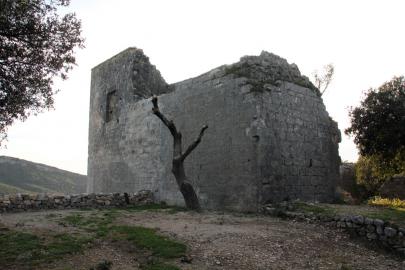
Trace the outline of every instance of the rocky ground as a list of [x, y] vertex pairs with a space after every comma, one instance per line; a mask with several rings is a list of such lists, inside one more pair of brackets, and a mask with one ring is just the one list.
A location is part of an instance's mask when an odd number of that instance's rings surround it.
[[[153, 211], [130, 211], [120, 210], [115, 212], [114, 224], [149, 227], [157, 229], [159, 233], [170, 237], [186, 244], [187, 248], [186, 258], [173, 259], [171, 263], [184, 270], [197, 269], [317, 269], [405, 269], [405, 263], [399, 258], [374, 248], [368, 248], [366, 243], [351, 239], [346, 233], [336, 230], [317, 226], [303, 222], [294, 222], [271, 217], [209, 212], [201, 214], [190, 212], [157, 210]], [[55, 269], [63, 270], [74, 269], [89, 269], [104, 260], [112, 262], [112, 269], [138, 269], [147, 256], [144, 251], [123, 242], [104, 239], [96, 239], [82, 253], [67, 255], [59, 260], [49, 263], [38, 265], [33, 268], [46, 270]], [[105, 212], [94, 210], [82, 211], [72, 210], [50, 211], [0, 214], [1, 227], [13, 230], [28, 232], [43, 236], [50, 233], [80, 233], [87, 234], [82, 229], [63, 222], [65, 216], [80, 215], [95, 216]], [[5, 268], [0, 265], [0, 269], [29, 269], [29, 265], [16, 265]]]

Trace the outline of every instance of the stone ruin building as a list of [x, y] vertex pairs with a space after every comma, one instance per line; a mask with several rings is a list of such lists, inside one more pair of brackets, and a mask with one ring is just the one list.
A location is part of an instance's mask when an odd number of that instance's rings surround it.
[[335, 122], [329, 117], [318, 90], [299, 70], [295, 64], [288, 64], [286, 60], [268, 52], [263, 52], [258, 56], [244, 56], [237, 63], [221, 66], [197, 77], [168, 85], [140, 48], [129, 48], [92, 69], [89, 135], [88, 182], [88, 192], [133, 192], [146, 189], [153, 191], [156, 200], [179, 205], [185, 204], [171, 172], [172, 138], [168, 130], [152, 112], [151, 95], [159, 95], [159, 105], [163, 113], [174, 122], [183, 135], [183, 144], [187, 145], [196, 138], [203, 123], [209, 126], [200, 144], [185, 162], [187, 176], [196, 189], [203, 208], [245, 211], [256, 211], [262, 203], [299, 199], [307, 201], [332, 201], [339, 174], [340, 159], [338, 152], [340, 133]]

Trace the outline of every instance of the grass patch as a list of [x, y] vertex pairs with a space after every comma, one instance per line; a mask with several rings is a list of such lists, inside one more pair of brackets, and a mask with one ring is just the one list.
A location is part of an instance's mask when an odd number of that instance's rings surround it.
[[109, 210], [107, 211], [100, 211], [102, 213], [89, 216], [84, 216], [81, 214], [77, 213], [67, 216], [62, 219], [62, 223], [66, 223], [73, 226], [86, 230], [87, 232], [91, 232], [95, 233], [97, 237], [106, 237], [109, 231], [109, 227], [119, 214], [116, 210]]
[[131, 212], [150, 211], [155, 212], [162, 212], [160, 211], [166, 212], [170, 214], [174, 214], [174, 213], [187, 211], [187, 209], [183, 207], [173, 206], [169, 206], [165, 204], [148, 204], [144, 205], [140, 205], [127, 207], [121, 210], [123, 210]]
[[29, 265], [36, 264], [43, 262], [50, 262], [56, 259], [58, 259], [67, 254], [71, 254], [81, 252], [85, 246], [89, 241], [88, 239], [76, 237], [70, 235], [64, 234], [55, 235], [47, 241], [33, 234], [14, 231], [7, 231], [7, 232], [0, 234], [0, 264], [5, 265], [13, 263]]
[[294, 204], [297, 209], [302, 212], [307, 213], [312, 213], [318, 215], [332, 217], [336, 215], [362, 215], [369, 218], [377, 219], [381, 219], [385, 221], [390, 221], [398, 225], [405, 224], [405, 208], [398, 207], [366, 206], [342, 205], [332, 204], [328, 205], [320, 204], [310, 204], [302, 202], [298, 202]]
[[56, 218], [58, 215], [57, 215], [53, 213], [49, 214], [48, 214], [44, 217], [48, 219]]
[[63, 234], [58, 234], [53, 236], [53, 240], [44, 246], [45, 254], [50, 258], [59, 258], [67, 254], [72, 254], [77, 252], [82, 251], [85, 245], [92, 241], [88, 238], [73, 236], [65, 233]]
[[90, 211], [94, 210], [94, 208], [84, 207], [80, 208], [77, 210], [85, 212], [86, 211]]
[[40, 254], [40, 250], [42, 246], [40, 238], [34, 235], [28, 233], [24, 233], [11, 231], [4, 232], [0, 236], [0, 260], [1, 264], [5, 264], [11, 262], [19, 260], [23, 263], [31, 260], [38, 257]]
[[312, 204], [301, 202], [295, 202], [294, 205], [297, 209], [305, 213], [312, 213], [318, 215], [326, 216], [330, 216], [331, 217], [335, 215], [337, 211], [334, 209], [330, 207], [323, 205]]
[[81, 226], [85, 224], [85, 219], [82, 215], [78, 214], [71, 214], [73, 215], [65, 216], [62, 220], [64, 221], [70, 225], [77, 227]]
[[[176, 258], [184, 255], [187, 247], [183, 244], [170, 239], [164, 236], [158, 235], [155, 230], [147, 228], [134, 226], [116, 226], [112, 224], [118, 214], [116, 211], [109, 210], [98, 215], [90, 215], [84, 216], [79, 213], [72, 214], [63, 218], [63, 221], [73, 226], [78, 227], [87, 231], [95, 233], [97, 237], [102, 238], [110, 237], [115, 240], [126, 240], [132, 243], [139, 248], [144, 248], [150, 250], [154, 256], [167, 259], [170, 258]], [[156, 205], [146, 209], [160, 209]], [[139, 208], [135, 211], [141, 211]], [[170, 207], [166, 209], [172, 210]]]
[[[90, 233], [89, 238], [78, 235], [66, 234], [51, 234], [44, 237], [29, 233], [7, 230], [0, 232], [0, 266], [10, 266], [9, 270], [18, 265], [24, 265], [35, 266], [42, 263], [48, 263], [62, 258], [68, 254], [80, 253], [88, 244], [92, 242], [90, 239], [95, 237], [100, 239], [121, 240], [125, 240], [139, 248], [147, 250], [149, 255], [151, 252], [155, 260], [143, 266], [143, 269], [172, 270], [178, 270], [177, 266], [169, 265], [166, 261], [171, 259], [180, 257], [184, 255], [186, 251], [185, 245], [161, 235], [157, 234], [156, 230], [141, 227], [127, 226], [117, 226], [113, 223], [119, 215], [123, 213], [121, 210], [113, 209], [96, 211], [90, 213], [76, 212], [58, 219], [61, 225], [68, 225], [73, 226]], [[179, 211], [182, 209], [159, 205], [150, 205], [129, 210], [132, 211], [159, 211], [163, 209], [166, 211]], [[51, 218], [57, 217], [51, 214], [46, 217]]]
[[390, 221], [394, 223], [405, 223], [405, 208], [383, 208], [379, 207], [376, 210], [365, 214], [367, 217], [372, 218], [376, 218], [381, 219], [386, 221]]
[[399, 208], [381, 206], [365, 205], [348, 205], [326, 204], [328, 205], [320, 204], [333, 209], [337, 215], [345, 216], [348, 215], [361, 215], [365, 217], [376, 219], [381, 219], [385, 221], [389, 221], [401, 227], [405, 227], [405, 208]]
[[158, 235], [155, 230], [147, 228], [142, 227], [130, 226], [114, 226], [111, 228], [114, 234], [113, 238], [118, 240], [121, 239], [127, 240], [131, 242], [138, 247], [147, 249], [152, 251], [153, 255], [163, 258], [167, 259], [180, 257], [184, 255], [186, 251], [186, 246], [183, 244], [170, 239], [164, 236]]
[[80, 213], [75, 213], [71, 215], [67, 216], [65, 216], [62, 220], [71, 225], [77, 227], [85, 228], [86, 227], [91, 227], [97, 225], [106, 225], [112, 223], [116, 218], [119, 214], [116, 210], [111, 210], [107, 211], [101, 211], [99, 215], [95, 213], [89, 216], [85, 216]]

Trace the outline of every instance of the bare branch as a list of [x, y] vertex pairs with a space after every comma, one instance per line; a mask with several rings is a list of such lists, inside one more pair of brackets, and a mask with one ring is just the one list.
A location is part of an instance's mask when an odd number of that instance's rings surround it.
[[180, 132], [178, 132], [173, 122], [167, 119], [160, 111], [158, 105], [158, 100], [157, 96], [153, 96], [152, 100], [153, 106], [152, 111], [156, 116], [160, 118], [163, 123], [168, 127], [173, 137], [173, 153], [172, 168], [172, 172], [176, 179], [177, 184], [182, 194], [186, 204], [187, 208], [199, 211], [201, 210], [201, 208], [198, 197], [192, 185], [188, 180], [185, 173], [184, 166], [184, 161], [187, 156], [197, 147], [200, 142], [205, 130], [209, 127], [207, 125], [203, 126], [197, 139], [189, 146], [184, 154], [182, 154], [182, 136]]
[[153, 107], [152, 110], [153, 113], [167, 126], [174, 138], [175, 137], [179, 135], [179, 134], [172, 120], [168, 120], [160, 111], [158, 105], [158, 99], [156, 95], [155, 94], [152, 98]]
[[323, 95], [332, 80], [334, 73], [334, 68], [333, 64], [329, 64], [325, 66], [324, 67], [322, 74], [319, 74], [318, 71], [315, 71], [313, 76], [314, 76], [315, 85], [316, 85], [322, 95]]
[[197, 139], [191, 144], [189, 146], [181, 157], [181, 160], [185, 160], [185, 159], [199, 144], [200, 143], [205, 131], [208, 127], [207, 125], [204, 125], [201, 130], [199, 135]]

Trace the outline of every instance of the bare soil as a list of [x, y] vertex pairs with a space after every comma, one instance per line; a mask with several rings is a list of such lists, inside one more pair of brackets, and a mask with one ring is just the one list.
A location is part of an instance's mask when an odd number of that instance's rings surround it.
[[[130, 212], [122, 210], [115, 224], [142, 226], [158, 229], [161, 234], [166, 235], [184, 243], [189, 247], [187, 257], [191, 259], [191, 263], [183, 263], [178, 259], [172, 262], [182, 270], [201, 269], [230, 269], [343, 269], [405, 269], [405, 263], [401, 259], [382, 250], [370, 249], [365, 243], [351, 238], [344, 232], [312, 224], [282, 220], [277, 218], [261, 216], [209, 212], [201, 214], [192, 212], [178, 212], [173, 214], [166, 211], [150, 211]], [[104, 259], [113, 262], [112, 269], [138, 269], [141, 262], [145, 257], [145, 252], [125, 244], [103, 240], [98, 240], [81, 254], [67, 256], [62, 260], [34, 268], [45, 270], [56, 269], [60, 270], [71, 269], [83, 269], [88, 270]], [[53, 211], [0, 214], [0, 223], [11, 229], [31, 232], [44, 235], [50, 232], [77, 232], [79, 229], [60, 222], [62, 217], [73, 213], [90, 214], [95, 211], [63, 210], [65, 211]]]

